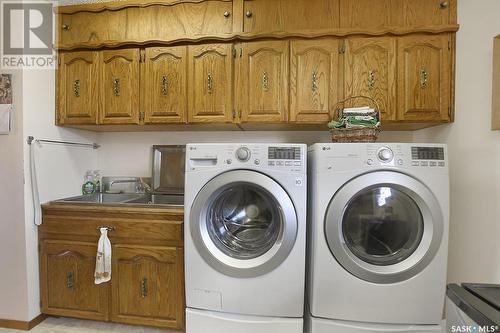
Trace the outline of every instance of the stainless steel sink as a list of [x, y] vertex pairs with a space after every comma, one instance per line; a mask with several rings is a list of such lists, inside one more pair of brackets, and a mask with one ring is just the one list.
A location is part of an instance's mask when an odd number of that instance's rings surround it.
[[184, 203], [184, 195], [177, 195], [155, 194], [145, 194], [139, 198], [133, 199], [126, 202], [129, 204], [139, 204], [158, 205], [162, 205], [176, 207], [182, 207]]
[[125, 194], [121, 193], [117, 194], [113, 193], [96, 193], [58, 200], [60, 202], [64, 202], [87, 203], [125, 203], [131, 200], [133, 200], [141, 197], [144, 194]]

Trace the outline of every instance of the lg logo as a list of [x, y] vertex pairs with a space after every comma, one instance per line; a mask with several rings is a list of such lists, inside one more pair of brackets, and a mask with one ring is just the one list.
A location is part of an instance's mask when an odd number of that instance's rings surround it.
[[44, 2], [23, 3], [15, 2], [2, 2], [2, 47], [3, 55], [11, 56], [24, 55], [52, 55], [53, 22], [52, 4]]

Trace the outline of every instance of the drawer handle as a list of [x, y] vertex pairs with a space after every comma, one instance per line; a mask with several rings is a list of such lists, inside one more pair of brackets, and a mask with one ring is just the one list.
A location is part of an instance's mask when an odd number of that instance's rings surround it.
[[449, 3], [448, 1], [444, 1], [440, 3], [440, 9], [445, 9], [449, 7]]
[[223, 15], [224, 15], [225, 18], [227, 18], [232, 14], [228, 11], [225, 11]]
[[375, 72], [372, 70], [370, 70], [368, 74], [368, 86], [369, 90], [373, 90], [373, 89], [375, 86], [376, 77], [375, 76]]
[[101, 228], [105, 228], [109, 231], [114, 231], [117, 229], [113, 226], [109, 226], [101, 225], [103, 226], [98, 226], [96, 229], [99, 233]]
[[141, 296], [142, 298], [146, 298], [148, 295], [148, 280], [147, 278], [143, 278], [141, 282]]
[[65, 24], [63, 24], [62, 27], [63, 30], [68, 31], [70, 29], [69, 25]]
[[166, 76], [162, 76], [162, 85], [161, 87], [162, 95], [168, 95], [168, 77]]
[[66, 284], [68, 289], [74, 289], [74, 273], [72, 272], [68, 272], [67, 275]]
[[245, 15], [246, 15], [247, 18], [251, 18], [253, 14], [251, 11], [246, 11]]
[[312, 87], [311, 85], [312, 92], [316, 92], [318, 89], [318, 75], [316, 71], [315, 70], [312, 74]]
[[422, 89], [426, 88], [428, 84], [428, 73], [425, 67], [422, 67], [421, 71], [420, 72], [420, 85]]

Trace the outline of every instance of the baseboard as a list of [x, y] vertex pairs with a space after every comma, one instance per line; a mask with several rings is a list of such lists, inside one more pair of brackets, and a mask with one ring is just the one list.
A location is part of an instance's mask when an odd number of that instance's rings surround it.
[[40, 315], [36, 317], [30, 321], [26, 321], [8, 320], [0, 319], [0, 328], [5, 328], [30, 331], [28, 330], [30, 330], [39, 324], [48, 317], [44, 314], [40, 314]]

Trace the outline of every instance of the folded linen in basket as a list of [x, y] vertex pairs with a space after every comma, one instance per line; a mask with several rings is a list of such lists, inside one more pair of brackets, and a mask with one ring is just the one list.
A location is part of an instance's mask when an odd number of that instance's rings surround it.
[[107, 235], [108, 231], [107, 227], [100, 228], [101, 235], [98, 242], [98, 246], [96, 260], [96, 265], [94, 277], [95, 277], [95, 284], [99, 284], [107, 282], [111, 280], [111, 244], [109, 239]]
[[342, 114], [345, 116], [358, 115], [376, 115], [376, 110], [367, 106], [366, 107], [346, 108], [342, 111]]
[[340, 120], [336, 121], [332, 120], [328, 125], [329, 128], [371, 128], [378, 127], [380, 124], [377, 118], [373, 116], [343, 116]]

